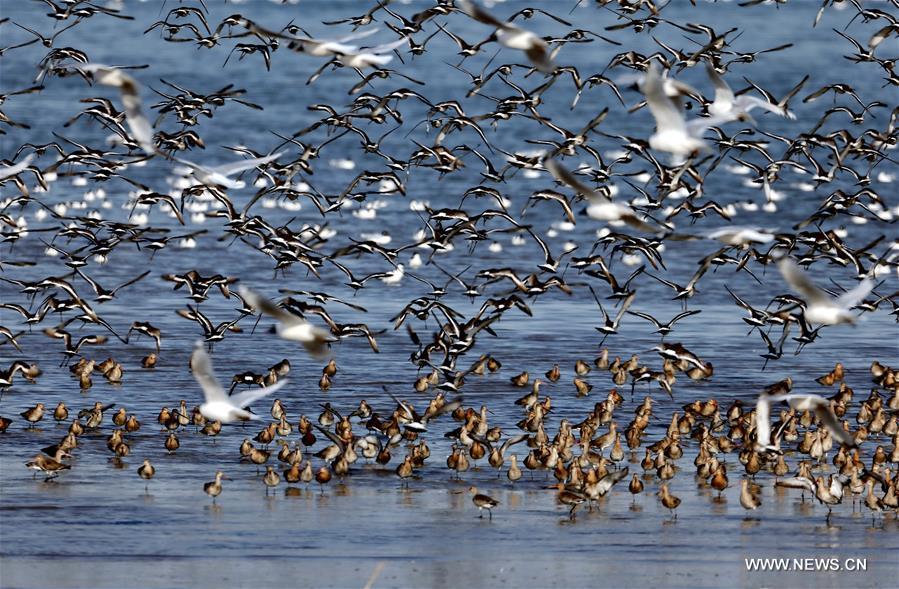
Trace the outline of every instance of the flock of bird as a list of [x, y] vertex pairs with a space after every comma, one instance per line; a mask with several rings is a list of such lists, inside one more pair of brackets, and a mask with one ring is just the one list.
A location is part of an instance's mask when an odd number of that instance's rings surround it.
[[[234, 460], [251, 463], [264, 489], [351, 479], [363, 462], [393, 471], [403, 487], [445, 471], [433, 466], [429, 441], [450, 439], [445, 465], [454, 479], [488, 466], [513, 484], [546, 487], [574, 520], [580, 507], [595, 509], [611, 494], [654, 492], [674, 517], [681, 501], [668, 486], [692, 455], [698, 483], [720, 492], [739, 487], [740, 503], [749, 512], [760, 507], [760, 484], [792, 488], [831, 509], [851, 496], [877, 515], [896, 512], [899, 502], [899, 372], [895, 332], [884, 337], [884, 358], [870, 358], [869, 393], [853, 391], [841, 363], [812, 385], [789, 378], [745, 392], [752, 401], [686, 400], [683, 383], [718, 378], [713, 363], [672, 339], [678, 324], [703, 312], [689, 303], [708, 274], [720, 270], [781, 292], [767, 301], [725, 286], [735, 314], [763, 342], [765, 366], [782, 358], [791, 340], [797, 354], [878, 312], [899, 318], [899, 241], [893, 229], [899, 210], [874, 188], [895, 182], [899, 107], [867, 99], [845, 82], [809, 89], [807, 75], [778, 97], [745, 77], [746, 88], [733, 89], [756, 60], [792, 45], [746, 50], [742, 31], [671, 21], [666, 1], [598, 0], [576, 10], [602, 11], [610, 25], [600, 32], [576, 28], [571, 16], [528, 7], [504, 17], [472, 0], [437, 0], [410, 15], [384, 0], [359, 15], [323, 24], [340, 32], [322, 39], [305, 31], [314, 22], [262, 23], [238, 13], [211, 23], [205, 0], [166, 6], [145, 32], [196, 51], [227, 50], [227, 56], [274, 69], [276, 52], [319, 66], [305, 84], [334, 76], [351, 98], [307, 106], [319, 119], [302, 129], [277, 129], [274, 148], [231, 147], [232, 163], [203, 164], [201, 127], [223, 108], [264, 109], [233, 82], [212, 93], [152, 78], [153, 68], [101, 64], [64, 41], [99, 19], [133, 20], [126, 7], [81, 0], [41, 0], [50, 9], [43, 32], [0, 17], [4, 41], [15, 31], [27, 39], [0, 49], [4, 64], [32, 45], [46, 48], [28, 87], [3, 89], [0, 104], [52, 92], [65, 76], [81, 78], [86, 92], [109, 86], [111, 94], [83, 98], [86, 107], [53, 136], [9, 150], [9, 138], [28, 132], [34, 121], [0, 115], [5, 160], [0, 163], [2, 244], [0, 320], [0, 433], [54, 421], [69, 428], [57, 444], [39, 450], [24, 464], [52, 482], [77, 465], [83, 435], [104, 434], [112, 457], [130, 456], [132, 435], [151, 417], [128, 412], [121, 401], [69, 410], [98, 377], [127, 388], [128, 371], [154, 371], [172, 341], [153, 316], [135, 316], [129, 326], [108, 319], [103, 307], [127, 309], [131, 294], [152, 281], [189, 300], [176, 316], [197, 326], [189, 368], [198, 386], [177, 407], [159, 411], [160, 443], [177, 458], [181, 437], [202, 435], [237, 440], [247, 432], [233, 422], [268, 422], [234, 449]], [[590, 292], [601, 346], [552, 366], [521, 367], [494, 385], [513, 392], [520, 422], [503, 423], [466, 393], [466, 382], [495, 375], [515, 359], [484, 350], [506, 314], [531, 316], [540, 298], [559, 300]], [[320, 362], [323, 395], [333, 386], [349, 338], [363, 338], [375, 354], [385, 330], [401, 330], [418, 377], [404, 389], [386, 385], [349, 408], [276, 398], [267, 412], [252, 409], [288, 384], [292, 363]], [[851, 1], [825, 0], [817, 18], [839, 3], [849, 17], [835, 38], [867, 77], [873, 70], [896, 95], [897, 13]], [[262, 318], [272, 337], [298, 343], [295, 354], [260, 372], [234, 375], [229, 391], [216, 376], [209, 354]], [[350, 211], [356, 224], [374, 220], [384, 199], [404, 199], [412, 176], [443, 181], [451, 207], [412, 201], [414, 238], [396, 247], [388, 232], [342, 235], [337, 229]], [[198, 268], [217, 267], [197, 245], [213, 239], [272, 266], [269, 283], [195, 269], [176, 274], [153, 263], [158, 251], [175, 248]], [[471, 79], [454, 97], [436, 101], [403, 67], [426, 54], [433, 39], [452, 42], [459, 50], [446, 67]], [[370, 166], [339, 192], [321, 191], [313, 185], [324, 159], [338, 139], [353, 141]], [[785, 206], [791, 172], [818, 208], [790, 229], [732, 223], [744, 211], [774, 212]], [[630, 316], [651, 324], [659, 338], [650, 358], [614, 356], [605, 345]], [[614, 386], [581, 413], [561, 416], [544, 387], [558, 386], [566, 365], [574, 365], [572, 396], [586, 398], [604, 373]], [[375, 289], [398, 309], [389, 326], [339, 322], [337, 315], [367, 312], [348, 295]], [[704, 184], [716, 172], [758, 190], [758, 203], [715, 202], [705, 195]], [[39, 403], [42, 374], [65, 366], [76, 380], [70, 403]], [[664, 262], [689, 242], [713, 244], [684, 283], [673, 281]], [[773, 117], [798, 126], [791, 104], [820, 105], [832, 95], [812, 125], [786, 136], [767, 130]], [[638, 309], [658, 282], [683, 309], [668, 321]], [[566, 55], [601, 45], [619, 52], [589, 73], [566, 64]], [[125, 250], [139, 250], [146, 264], [114, 287], [103, 277]], [[546, 114], [546, 106], [574, 93], [569, 109], [583, 115], [583, 127], [566, 130]], [[143, 339], [154, 342], [137, 367], [98, 358]], [[655, 124], [632, 136], [608, 132], [610, 118], [640, 117], [645, 106]], [[536, 129], [511, 152], [500, 147], [505, 129], [524, 119]], [[70, 138], [81, 118], [111, 134], [103, 146]], [[84, 204], [52, 200], [64, 180], [91, 190]], [[502, 504], [470, 485], [471, 502], [491, 519]], [[588, 242], [559, 244], [561, 232], [583, 223], [595, 231]], [[478, 267], [478, 251], [499, 252], [510, 243], [505, 267]], [[646, 55], [628, 48], [628, 36], [652, 36], [660, 50]], [[530, 196], [506, 193], [503, 186], [519, 173], [535, 186]], [[230, 477], [220, 469], [202, 489], [215, 503]], [[116, 193], [129, 217], [117, 221], [98, 203]], [[715, 91], [712, 98], [681, 78], [695, 68]], [[653, 37], [661, 29], [676, 29], [688, 43], [680, 49]], [[529, 19], [543, 19], [560, 32], [544, 38], [528, 29]], [[484, 38], [473, 43], [458, 32], [461, 20], [473, 20]], [[213, 319], [208, 299], [238, 307], [227, 319]], [[534, 208], [559, 218], [549, 233], [532, 221]], [[581, 95], [596, 87], [610, 92], [592, 112]], [[50, 348], [63, 354], [59, 368], [32, 359]], [[481, 72], [468, 71], [465, 61], [496, 51]], [[145, 458], [136, 473], [150, 485], [158, 467]], [[854, 227], [883, 228], [880, 236], [860, 244]], [[426, 139], [400, 141], [390, 133], [422, 129]], [[140, 176], [151, 165], [163, 170], [169, 184]], [[34, 279], [49, 258], [66, 270]], [[402, 111], [413, 101], [426, 115], [417, 122]], [[8, 405], [28, 399], [30, 408], [8, 417]], [[448, 269], [457, 247], [468, 265]], [[336, 276], [343, 282], [327, 293], [321, 283]], [[659, 400], [676, 409], [668, 415], [653, 407]], [[775, 9], [749, 0], [742, 10]], [[249, 478], [250, 469], [234, 469], [231, 479]], [[298, 214], [300, 202], [312, 204], [312, 215]], [[653, 435], [651, 419], [670, 424]], [[150, 85], [160, 102], [146, 106]], [[166, 218], [154, 228], [150, 214]], [[850, 37], [849, 24], [865, 31]]]

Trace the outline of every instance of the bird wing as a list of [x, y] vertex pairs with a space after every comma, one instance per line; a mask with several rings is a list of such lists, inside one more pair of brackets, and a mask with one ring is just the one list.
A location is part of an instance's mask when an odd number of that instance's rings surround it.
[[227, 401], [228, 397], [225, 393], [224, 389], [216, 378], [213, 371], [211, 360], [204, 347], [202, 342], [198, 342], [195, 347], [190, 360], [193, 375], [202, 388], [206, 402]]
[[[460, 0], [459, 4], [460, 4], [463, 11], [471, 17], [480, 22], [499, 28], [505, 29], [510, 28], [511, 25], [498, 19], [486, 11], [479, 5], [469, 0]], [[518, 28], [513, 26], [512, 28]]]
[[779, 262], [778, 266], [786, 282], [796, 291], [805, 297], [809, 303], [816, 304], [826, 304], [831, 303], [830, 297], [823, 291], [813, 284], [806, 274], [790, 258], [784, 258]]
[[11, 166], [5, 167], [0, 167], [0, 180], [2, 180], [16, 175], [27, 168], [35, 157], [33, 153], [27, 156], [20, 162]]
[[656, 121], [658, 132], [675, 130], [686, 132], [686, 125], [683, 116], [674, 103], [665, 93], [662, 78], [654, 64], [652, 64], [647, 71], [641, 88], [646, 97], [647, 104]]
[[410, 38], [405, 36], [400, 39], [389, 43], [379, 45], [366, 50], [368, 52], [376, 54], [381, 54], [390, 52], [406, 43]]
[[856, 287], [840, 296], [837, 300], [839, 306], [846, 309], [850, 309], [860, 302], [870, 293], [874, 286], [874, 282], [869, 278], [864, 278]]
[[824, 426], [830, 431], [831, 435], [841, 443], [851, 447], [856, 445], [854, 438], [847, 432], [843, 428], [839, 420], [834, 413], [828, 400], [818, 395], [806, 394], [797, 394], [793, 393], [768, 397], [772, 401], [785, 401], [793, 408], [799, 410], [805, 410], [811, 408]]
[[229, 397], [229, 401], [242, 409], [248, 406], [255, 401], [275, 392], [288, 383], [287, 379], [283, 379], [270, 386], [245, 391]]
[[758, 447], [766, 448], [771, 446], [771, 439], [770, 406], [771, 396], [763, 394], [759, 396], [756, 406], [755, 419], [756, 417], [756, 442]]
[[791, 477], [782, 479], [775, 482], [775, 486], [804, 489], [813, 493], [815, 492], [815, 484], [807, 478], [803, 477]]
[[748, 112], [754, 108], [760, 108], [776, 114], [790, 118], [795, 119], [795, 115], [780, 106], [754, 96], [748, 96], [744, 95], [737, 98], [735, 101], [736, 106], [745, 112]]
[[711, 63], [707, 63], [706, 67], [708, 76], [715, 89], [714, 103], [731, 104], [735, 103], [735, 96], [731, 88], [719, 74]]

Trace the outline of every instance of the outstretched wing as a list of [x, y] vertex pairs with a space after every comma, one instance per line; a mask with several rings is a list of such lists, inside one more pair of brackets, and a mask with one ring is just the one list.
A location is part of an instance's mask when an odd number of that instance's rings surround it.
[[206, 402], [227, 401], [228, 398], [224, 390], [214, 374], [211, 360], [204, 347], [202, 342], [198, 342], [195, 347], [190, 359], [190, 363], [193, 375], [202, 388]]
[[789, 258], [784, 257], [779, 263], [778, 266], [784, 278], [791, 288], [806, 298], [809, 303], [816, 304], [829, 304], [831, 300], [826, 293], [813, 284], [806, 274]]
[[275, 392], [288, 383], [287, 379], [283, 379], [270, 386], [250, 390], [233, 395], [229, 398], [230, 402], [241, 408], [245, 408], [255, 401]]

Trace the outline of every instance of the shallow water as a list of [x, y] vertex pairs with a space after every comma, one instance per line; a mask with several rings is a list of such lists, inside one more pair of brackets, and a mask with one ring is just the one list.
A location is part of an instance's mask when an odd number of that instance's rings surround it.
[[[190, 301], [158, 275], [190, 270], [236, 276], [275, 297], [279, 288], [321, 290], [363, 305], [365, 315], [329, 304], [334, 319], [384, 329], [376, 355], [361, 338], [345, 340], [333, 349], [340, 369], [327, 393], [316, 386], [322, 364], [266, 333], [267, 321], [215, 344], [213, 359], [220, 378], [291, 359], [290, 383], [278, 393], [294, 425], [299, 414], [317, 417], [322, 402], [349, 413], [363, 397], [384, 414], [393, 407], [380, 385], [387, 385], [422, 409], [428, 397], [411, 392], [416, 370], [407, 360], [415, 346], [389, 321], [407, 301], [431, 289], [407, 277], [397, 287], [373, 283], [354, 297], [335, 268], [324, 267], [319, 281], [297, 266], [273, 281], [270, 259], [243, 244], [217, 240], [223, 226], [217, 218], [183, 229], [157, 209], [149, 222], [179, 232], [207, 228], [196, 249], [178, 249], [175, 243], [152, 256], [129, 245], [116, 248], [106, 265], [91, 263], [89, 274], [109, 288], [151, 268], [152, 274], [96, 310], [122, 333], [133, 320], [147, 320], [163, 330], [163, 350], [156, 370], [142, 370], [139, 360], [153, 348], [146, 338], [89, 349], [97, 361], [112, 355], [126, 367], [122, 386], [110, 386], [98, 375], [86, 393], [59, 363], [59, 345], [36, 330], [22, 338], [23, 355], [0, 345], [0, 366], [22, 357], [38, 361], [45, 372], [33, 386], [20, 380], [0, 400], [0, 414], [13, 417], [40, 400], [50, 409], [63, 400], [74, 411], [98, 401], [127, 407], [144, 425], [129, 437], [132, 456], [113, 462], [104, 442], [112, 426], [81, 438], [71, 470], [52, 483], [33, 478], [22, 463], [65, 432], [48, 417], [31, 431], [18, 419], [0, 439], [0, 583], [3, 587], [362, 586], [379, 570], [374, 586], [745, 586], [884, 587], [899, 579], [899, 523], [894, 513], [872, 528], [869, 512], [846, 501], [825, 525], [825, 508], [775, 487], [771, 474], [758, 474], [763, 504], [749, 519], [739, 503], [740, 466], [735, 454], [727, 455], [731, 485], [720, 500], [693, 476], [694, 442], [688, 441], [670, 490], [683, 500], [675, 521], [657, 500], [654, 476], [633, 503], [624, 481], [596, 510], [569, 521], [545, 473], [528, 474], [514, 486], [485, 463], [453, 481], [444, 463], [451, 445], [442, 435], [458, 425], [445, 415], [425, 437], [433, 454], [405, 489], [393, 473], [401, 448], [387, 468], [357, 463], [346, 480], [265, 494], [254, 466], [239, 462], [238, 442], [257, 433], [258, 426], [227, 426], [214, 441], [184, 429], [179, 451], [168, 456], [155, 418], [161, 405], [197, 404], [201, 394], [186, 365], [199, 328], [174, 314]], [[264, 112], [229, 104], [200, 126], [208, 148], [191, 156], [206, 163], [234, 159], [222, 144], [272, 148], [279, 142], [269, 131], [292, 132], [319, 119], [307, 104], [350, 102], [351, 71], [330, 72], [308, 87], [303, 82], [320, 63], [282, 49], [267, 73], [256, 55], [221, 67], [229, 48], [201, 51], [139, 33], [160, 16], [158, 4], [125, 3], [134, 23], [94, 17], [60, 39], [86, 51], [96, 63], [152, 65], [132, 73], [144, 84], [145, 106], [157, 101], [146, 85], [166, 92], [160, 78], [206, 91], [235, 81]], [[884, 307], [854, 326], [830, 327], [798, 356], [790, 350], [762, 373], [764, 345], [746, 329], [723, 284], [760, 306], [787, 289], [776, 270], [760, 276], [763, 286], [725, 266], [705, 276], [689, 306], [703, 312], [678, 323], [671, 337], [716, 366], [714, 378], [699, 383], [680, 377], [672, 401], [654, 386], [656, 408], [645, 438], [651, 444], [663, 435], [671, 413], [695, 398], [752, 404], [761, 387], [790, 375], [799, 391], [823, 392], [813, 380], [842, 360], [857, 398], [868, 394], [870, 361], [899, 364], [895, 321]], [[612, 386], [608, 373], [593, 371], [587, 378], [595, 387], [588, 398], [576, 398], [572, 380], [575, 359], [592, 360], [600, 349], [600, 315], [581, 278], [569, 269], [565, 278], [578, 287], [571, 298], [556, 291], [532, 303], [533, 318], [511, 310], [495, 325], [496, 339], [483, 333], [467, 361], [489, 352], [504, 364], [499, 374], [465, 379], [465, 405], [491, 407], [490, 422], [511, 433], [522, 414], [508, 378], [525, 369], [538, 376], [559, 362], [564, 376], [543, 390], [554, 399], [547, 430], [552, 437], [563, 417], [577, 423]], [[819, 2], [741, 10], [731, 3], [700, 6], [676, 2], [664, 14], [680, 23], [701, 21], [722, 30], [736, 24], [749, 32], [738, 46], [749, 51], [793, 41], [795, 47], [733, 70], [734, 85], [743, 74], [780, 96], [808, 71], [813, 74], [803, 93], [847, 78], [864, 98], [895, 104], [895, 95], [864, 65], [851, 67], [830, 28], [845, 25], [847, 12], [829, 10], [814, 32], [809, 28]], [[384, 196], [375, 221], [361, 221], [348, 212], [327, 221], [338, 233], [334, 243], [386, 229], [400, 245], [423, 225], [408, 201], [427, 200], [434, 207], [457, 207], [460, 192], [477, 182], [478, 161], [466, 157], [469, 172], [444, 177], [418, 170], [409, 177], [408, 196]], [[76, 100], [98, 94], [117, 100], [117, 93], [69, 78], [51, 80], [48, 90], [32, 99], [10, 98], [3, 108], [12, 119], [27, 119], [33, 128], [0, 137], [4, 159], [24, 141], [44, 142], [83, 107]], [[558, 84], [539, 111], [566, 128], [577, 129], [606, 104], [614, 109], [601, 129], [645, 138], [650, 128], [647, 112], [625, 117], [608, 89], [588, 89], [572, 111], [570, 85]], [[304, 2], [295, 7], [259, 2], [232, 6], [211, 2], [210, 24], [237, 11], [272, 27], [294, 18], [321, 35], [325, 29], [311, 24], [364, 11], [351, 2]], [[383, 161], [359, 157], [356, 137], [345, 137], [325, 149], [309, 182], [324, 193], [338, 193], [362, 169], [383, 169]], [[441, 64], [457, 60], [450, 44], [438, 35], [426, 55], [403, 66], [403, 73], [428, 81], [424, 93], [433, 101], [457, 97], [467, 77]], [[530, 272], [541, 254], [535, 246], [514, 247], [503, 233], [493, 235], [505, 251], [493, 254], [482, 244], [470, 258], [461, 248], [437, 257], [449, 271], [508, 266]], [[788, 194], [776, 215], [743, 212], [736, 223], [786, 229], [809, 215], [828, 192], [806, 193], [793, 186], [805, 178], [785, 169], [781, 189]], [[743, 559], [757, 557], [866, 558], [866, 573], [749, 573]], [[26, 281], [67, 272], [62, 262], [44, 256], [37, 232], [0, 252], [1, 259], [40, 259], [37, 268], [8, 268], [2, 276]], [[649, 349], [658, 342], [648, 323], [628, 315], [619, 334], [604, 341], [614, 357], [638, 353], [656, 369], [662, 363]], [[659, 274], [682, 284], [716, 244], [698, 241], [669, 244]], [[23, 87], [32, 80], [43, 48], [30, 47], [2, 58], [2, 90]], [[745, 186], [721, 169], [707, 179], [705, 195], [720, 202], [763, 201], [760, 189]], [[668, 318], [681, 310], [669, 291], [652, 280], [641, 280], [633, 309]], [[594, 74], [620, 49], [597, 43], [564, 48], [559, 60]], [[760, 115], [760, 127], [780, 135], [808, 129], [829, 98], [811, 104], [793, 101], [798, 121]], [[513, 120], [488, 136], [499, 147], [522, 150], [524, 139], [557, 137]], [[109, 182], [106, 197], [89, 202], [108, 218], [127, 219], [127, 185]], [[425, 115], [422, 104], [402, 103], [404, 129], [383, 140], [386, 152], [408, 153], [406, 130]], [[581, 216], [575, 229], [548, 240], [555, 253], [570, 239], [587, 255], [598, 226]], [[532, 180], [518, 173], [503, 188], [518, 213], [533, 190], [551, 187], [548, 179]], [[4, 16], [45, 29], [42, 4], [2, 1]], [[321, 223], [316, 209], [304, 201], [301, 211], [254, 208], [273, 222]], [[479, 519], [466, 491], [472, 483], [501, 502], [492, 519]], [[895, 232], [895, 225], [870, 223], [849, 226], [854, 247]], [[542, 233], [563, 219], [557, 207], [541, 203], [523, 217]], [[81, 200], [88, 189], [60, 179], [41, 199], [48, 203]], [[578, 26], [597, 31], [613, 22], [609, 13], [591, 6], [575, 11]], [[200, 308], [216, 322], [233, 317], [235, 304], [215, 292]], [[99, 145], [106, 133], [98, 125], [80, 122], [60, 132]], [[201, 489], [219, 468], [231, 477], [214, 507]], [[156, 160], [133, 175], [164, 190], [167, 166]], [[649, 389], [642, 384], [615, 414], [622, 428]], [[486, 36], [486, 28], [454, 16], [452, 29], [470, 40]], [[649, 36], [609, 34], [645, 54], [658, 48]], [[451, 290], [445, 301], [471, 317], [479, 307]], [[158, 469], [147, 490], [134, 471], [148, 457]], [[382, 259], [347, 262], [356, 273], [388, 270]], [[24, 302], [9, 283], [1, 283], [0, 300]], [[710, 92], [702, 71], [687, 71], [683, 78]], [[357, 158], [355, 170], [337, 170], [328, 159]], [[657, 33], [659, 39], [690, 46], [670, 27]], [[441, 285], [446, 278], [429, 266], [415, 272]], [[373, 93], [414, 84], [376, 80]], [[536, 18], [527, 24], [544, 35], [559, 30]], [[14, 329], [20, 316], [3, 309], [0, 324]], [[872, 183], [886, 198], [895, 197], [895, 184]], [[855, 283], [848, 269], [831, 277], [847, 287]], [[631, 473], [639, 472], [642, 453], [628, 456]], [[435, 328], [432, 322], [413, 324], [422, 338]], [[487, 55], [464, 63], [474, 72], [484, 66]], [[484, 93], [504, 97], [512, 90], [498, 85]], [[246, 203], [252, 190], [234, 192], [235, 203]], [[697, 226], [704, 230], [724, 224], [709, 217]], [[633, 270], [616, 261], [614, 272], [620, 278]], [[893, 274], [881, 290], [891, 292], [899, 286]], [[595, 145], [605, 154], [613, 145], [597, 137]], [[883, 128], [889, 112], [880, 109], [876, 124]], [[425, 4], [396, 8], [408, 16]], [[884, 161], [879, 169], [897, 174], [897, 167]], [[499, 10], [511, 12], [524, 4], [510, 2]], [[471, 100], [475, 113], [491, 106]], [[874, 437], [865, 449], [890, 440]], [[267, 417], [265, 400], [255, 408]]]

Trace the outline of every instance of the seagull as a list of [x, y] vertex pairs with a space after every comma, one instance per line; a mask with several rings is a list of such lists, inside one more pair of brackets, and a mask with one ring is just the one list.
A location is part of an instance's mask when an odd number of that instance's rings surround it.
[[545, 40], [530, 31], [521, 28], [509, 22], [501, 21], [489, 13], [476, 3], [469, 0], [460, 0], [461, 9], [470, 17], [484, 24], [496, 27], [495, 36], [497, 41], [505, 47], [524, 51], [531, 62], [538, 70], [544, 73], [552, 73], [555, 69], [550, 54], [548, 45]]
[[190, 360], [190, 365], [195, 378], [203, 390], [206, 401], [199, 408], [202, 415], [207, 419], [213, 421], [218, 421], [224, 424], [236, 421], [259, 420], [260, 418], [245, 408], [253, 402], [277, 391], [287, 383], [287, 379], [282, 379], [270, 386], [246, 391], [229, 397], [214, 375], [211, 360], [204, 348], [202, 342], [198, 342], [195, 347]]
[[719, 241], [728, 245], [741, 247], [745, 248], [754, 243], [770, 243], [775, 239], [775, 235], [763, 229], [748, 227], [741, 227], [735, 226], [714, 230], [706, 234], [706, 238]]
[[309, 353], [318, 358], [324, 357], [327, 353], [328, 344], [338, 340], [331, 333], [321, 328], [317, 327], [300, 317], [284, 310], [271, 303], [269, 300], [248, 288], [241, 285], [238, 290], [240, 294], [249, 305], [258, 311], [275, 318], [278, 322], [275, 327], [276, 333], [284, 340], [300, 342]]
[[700, 136], [710, 127], [733, 120], [726, 116], [714, 116], [686, 121], [681, 111], [676, 104], [665, 92], [664, 80], [653, 62], [648, 69], [641, 88], [645, 95], [647, 104], [656, 121], [656, 131], [649, 139], [649, 144], [652, 149], [668, 152], [676, 156], [691, 156], [701, 151], [706, 151], [710, 148]]
[[208, 167], [180, 158], [173, 158], [178, 162], [186, 166], [190, 169], [184, 172], [184, 176], [190, 176], [204, 185], [211, 186], [221, 186], [232, 189], [241, 189], [247, 184], [240, 180], [234, 180], [229, 177], [249, 169], [266, 164], [280, 157], [284, 152], [282, 151], [262, 157], [249, 159], [213, 167]]
[[296, 37], [266, 29], [247, 19], [242, 19], [238, 22], [254, 34], [264, 36], [284, 39], [288, 41], [288, 48], [294, 51], [317, 57], [326, 57], [331, 56], [345, 66], [360, 69], [367, 67], [383, 67], [392, 60], [393, 56], [387, 54], [409, 41], [409, 37], [405, 36], [392, 42], [368, 48], [361, 48], [355, 45], [350, 45], [345, 42], [369, 36], [379, 29], [370, 29], [352, 34], [337, 40], [319, 40], [310, 38]]
[[779, 448], [771, 443], [771, 432], [770, 411], [771, 403], [785, 401], [794, 409], [798, 411], [813, 411], [824, 426], [828, 428], [832, 436], [840, 443], [853, 448], [857, 444], [851, 434], [845, 431], [833, 411], [828, 400], [818, 395], [793, 393], [777, 395], [771, 395], [764, 393], [759, 396], [756, 406], [756, 446], [759, 451], [779, 451]]
[[138, 84], [134, 78], [117, 68], [101, 64], [93, 63], [77, 66], [77, 69], [89, 75], [94, 80], [103, 85], [114, 87], [120, 90], [128, 126], [131, 134], [143, 151], [150, 155], [156, 155], [157, 151], [153, 138], [154, 133], [152, 125], [143, 113]]
[[715, 99], [708, 107], [708, 113], [714, 117], [723, 117], [729, 120], [752, 120], [747, 113], [754, 108], [761, 108], [793, 120], [797, 117], [784, 107], [756, 97], [747, 95], [736, 96], [730, 87], [710, 63], [707, 63], [707, 73], [715, 89]]
[[613, 202], [604, 195], [588, 187], [582, 183], [569, 171], [548, 157], [543, 163], [544, 167], [551, 172], [556, 179], [572, 188], [588, 199], [588, 205], [586, 211], [588, 216], [592, 219], [606, 221], [623, 221], [631, 226], [646, 232], [659, 232], [657, 228], [643, 221], [631, 207], [627, 205]]
[[789, 258], [785, 257], [777, 264], [784, 278], [791, 288], [805, 297], [807, 304], [804, 311], [804, 315], [808, 322], [826, 325], [836, 325], [844, 323], [856, 324], [856, 316], [849, 311], [870, 293], [874, 286], [873, 281], [867, 277], [863, 280], [853, 289], [836, 298], [832, 297], [813, 283], [806, 274]]

